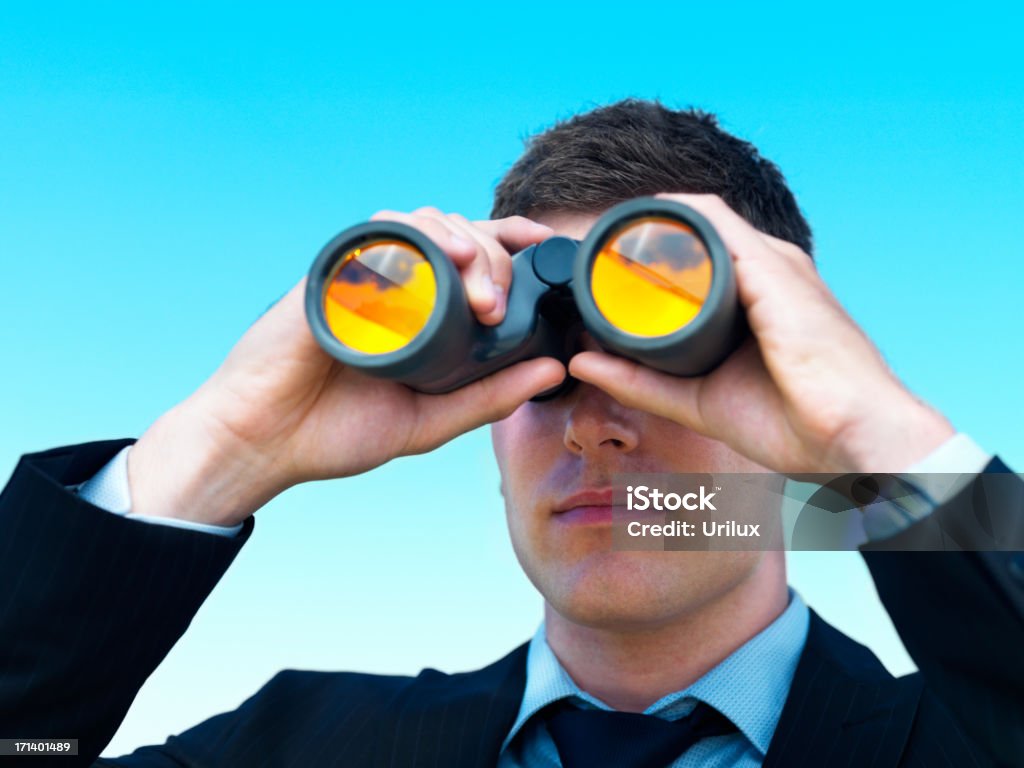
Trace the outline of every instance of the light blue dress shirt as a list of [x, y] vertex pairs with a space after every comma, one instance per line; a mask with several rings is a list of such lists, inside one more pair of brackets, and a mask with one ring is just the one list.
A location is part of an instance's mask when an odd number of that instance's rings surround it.
[[[775, 730], [806, 640], [810, 613], [798, 594], [791, 590], [789, 606], [775, 621], [686, 689], [666, 695], [643, 712], [671, 721], [686, 717], [701, 700], [726, 715], [739, 728], [736, 733], [701, 740], [672, 763], [670, 768], [716, 768], [720, 767], [753, 768], [761, 766]], [[598, 699], [580, 690], [558, 661], [545, 639], [545, 629], [543, 623], [530, 642], [527, 660], [526, 685], [518, 716], [502, 748], [498, 768], [561, 768], [557, 750], [541, 718], [530, 718], [544, 707], [560, 699], [569, 698], [585, 708], [612, 709]]]

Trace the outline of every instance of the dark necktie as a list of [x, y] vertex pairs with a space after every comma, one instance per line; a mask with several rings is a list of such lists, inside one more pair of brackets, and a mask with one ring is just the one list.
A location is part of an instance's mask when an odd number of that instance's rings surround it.
[[737, 728], [726, 716], [700, 701], [691, 714], [677, 721], [668, 721], [651, 715], [576, 708], [564, 700], [553, 704], [546, 719], [547, 728], [554, 741], [564, 768], [665, 768], [700, 739], [734, 732]]

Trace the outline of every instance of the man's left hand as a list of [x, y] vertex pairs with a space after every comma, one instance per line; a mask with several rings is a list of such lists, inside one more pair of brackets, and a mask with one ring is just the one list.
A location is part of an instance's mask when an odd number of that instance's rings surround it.
[[820, 277], [810, 257], [797, 246], [758, 231], [715, 195], [665, 194], [659, 196], [689, 205], [711, 221], [733, 257], [740, 303], [744, 306], [753, 336], [709, 375], [689, 379], [672, 376], [602, 352], [584, 351], [570, 361], [569, 374], [609, 393], [624, 405], [657, 414], [720, 442], [769, 469], [791, 475], [810, 473], [899, 472], [931, 452], [955, 432], [945, 417], [910, 393], [889, 369], [878, 349], [848, 315]]

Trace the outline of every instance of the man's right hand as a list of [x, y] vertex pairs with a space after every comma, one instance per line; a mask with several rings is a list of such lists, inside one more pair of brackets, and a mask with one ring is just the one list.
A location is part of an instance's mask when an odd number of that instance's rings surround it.
[[[129, 451], [128, 471], [133, 514], [178, 518], [224, 526], [236, 525], [284, 489], [304, 481], [350, 476], [365, 472], [399, 456], [426, 452], [475, 427], [503, 418], [533, 396], [556, 385], [566, 373], [562, 365], [551, 357], [524, 361], [447, 395], [424, 395], [394, 382], [369, 377], [329, 357], [313, 339], [304, 311], [305, 278], [251, 326], [218, 369], [193, 395], [161, 416]], [[410, 214], [382, 211], [372, 218], [405, 222], [423, 231], [446, 253], [460, 272], [471, 308], [483, 323], [496, 324], [503, 318], [511, 274], [510, 254], [553, 235], [549, 228], [520, 217], [472, 223], [460, 216], [425, 207]]]

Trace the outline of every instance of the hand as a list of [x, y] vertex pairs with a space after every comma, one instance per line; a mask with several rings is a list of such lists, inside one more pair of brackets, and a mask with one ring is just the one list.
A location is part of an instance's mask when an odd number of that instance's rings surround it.
[[[128, 466], [133, 512], [224, 525], [237, 524], [279, 492], [299, 482], [354, 475], [371, 469], [396, 457], [430, 451], [467, 430], [503, 418], [538, 393], [556, 385], [565, 375], [564, 367], [551, 357], [525, 361], [447, 395], [424, 395], [396, 383], [367, 376], [334, 360], [317, 345], [305, 320], [305, 278], [251, 326], [218, 369], [192, 396], [161, 417], [130, 450]], [[520, 217], [472, 223], [460, 216], [425, 207], [411, 214], [383, 211], [372, 218], [400, 221], [420, 229], [434, 241], [459, 269], [472, 310], [484, 324], [501, 322], [511, 275], [510, 253], [551, 236], [551, 229]]]
[[701, 378], [677, 378], [601, 352], [581, 352], [570, 361], [569, 374], [602, 389], [627, 406], [659, 415], [721, 442], [764, 467], [787, 474], [901, 471], [933, 450], [955, 433], [943, 416], [913, 396], [890, 371], [879, 351], [847, 314], [822, 281], [810, 257], [797, 246], [757, 231], [716, 195], [666, 194], [659, 196], [689, 205], [709, 219], [722, 237], [734, 260], [739, 298], [746, 311], [753, 337], [716, 369]]

